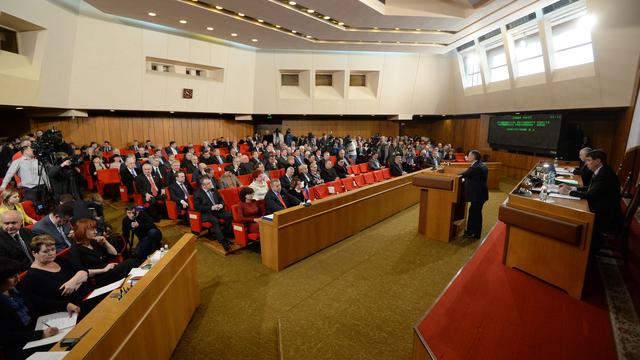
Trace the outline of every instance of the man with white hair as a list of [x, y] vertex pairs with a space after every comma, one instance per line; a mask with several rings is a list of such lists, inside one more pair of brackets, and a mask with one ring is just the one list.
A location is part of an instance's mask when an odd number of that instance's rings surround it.
[[2, 222], [2, 230], [0, 230], [0, 255], [18, 261], [21, 265], [21, 271], [27, 270], [33, 261], [33, 257], [30, 252], [29, 248], [33, 235], [30, 230], [22, 228], [22, 216], [17, 210], [9, 210], [0, 215]]

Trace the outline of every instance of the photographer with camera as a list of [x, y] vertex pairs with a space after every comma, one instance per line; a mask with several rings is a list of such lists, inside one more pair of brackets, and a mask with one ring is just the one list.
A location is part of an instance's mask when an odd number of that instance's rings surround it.
[[63, 194], [71, 194], [76, 199], [81, 199], [80, 192], [80, 186], [79, 181], [81, 176], [81, 172], [78, 166], [81, 162], [80, 160], [69, 157], [64, 153], [57, 153], [58, 162], [49, 169], [48, 174], [52, 189], [54, 201], [59, 203], [60, 196]]
[[37, 207], [40, 203], [38, 193], [44, 194], [49, 180], [47, 176], [46, 172], [42, 171], [42, 165], [38, 159], [34, 155], [33, 149], [29, 146], [22, 147], [22, 157], [13, 160], [0, 187], [0, 191], [4, 191], [14, 175], [20, 176], [21, 183], [17, 185], [24, 190], [23, 200], [31, 200]]
[[140, 259], [144, 259], [155, 251], [161, 247], [162, 233], [155, 225], [152, 218], [144, 211], [144, 207], [138, 207], [132, 206], [126, 208], [126, 215], [122, 221], [122, 229], [123, 235], [128, 244], [133, 244], [133, 234], [138, 238], [138, 243], [134, 251], [132, 256]]

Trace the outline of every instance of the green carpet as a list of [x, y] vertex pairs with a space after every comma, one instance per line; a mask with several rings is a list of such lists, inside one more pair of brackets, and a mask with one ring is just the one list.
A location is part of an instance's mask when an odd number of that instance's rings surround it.
[[[429, 241], [417, 233], [418, 209], [416, 205], [276, 274], [261, 265], [259, 252], [255, 249], [244, 249], [233, 255], [222, 257], [213, 253], [202, 245], [198, 245], [198, 266], [201, 303], [174, 353], [174, 359], [406, 359], [411, 357], [412, 329], [480, 243], [461, 238], [449, 243]], [[503, 177], [500, 191], [492, 191], [484, 209], [483, 238], [497, 220], [497, 209], [515, 183]], [[178, 226], [162, 228], [167, 243], [174, 243], [187, 228]]]

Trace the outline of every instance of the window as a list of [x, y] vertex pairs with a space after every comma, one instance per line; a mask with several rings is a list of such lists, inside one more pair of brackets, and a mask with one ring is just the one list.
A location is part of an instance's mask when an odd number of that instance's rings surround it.
[[284, 73], [282, 74], [281, 75], [281, 85], [284, 86], [299, 86], [299, 74], [290, 74]]
[[356, 87], [365, 87], [366, 85], [366, 75], [362, 74], [351, 74], [349, 80], [349, 86]]
[[501, 42], [499, 45], [493, 47], [486, 50], [486, 53], [489, 71], [489, 78], [488, 82], [495, 82], [504, 80], [509, 79], [509, 73], [507, 65], [507, 61], [504, 46]]
[[19, 55], [17, 36], [17, 32], [4, 27], [0, 27], [0, 50], [5, 51], [11, 52]]
[[482, 83], [480, 71], [480, 63], [478, 58], [476, 54], [475, 48], [470, 49], [460, 55], [462, 60], [463, 86], [464, 88], [471, 87], [481, 85]]
[[593, 62], [594, 60], [591, 38], [590, 28], [592, 24], [592, 18], [584, 12], [577, 17], [554, 25], [552, 24], [552, 31], [554, 55], [554, 67], [557, 69], [569, 67]]
[[332, 74], [316, 74], [315, 81], [316, 79], [316, 86], [332, 86], [332, 81], [333, 77]]
[[536, 29], [536, 31], [532, 33], [524, 32], [517, 37], [514, 37], [516, 63], [516, 67], [518, 76], [524, 76], [532, 74], [540, 73], [545, 71], [541, 44], [539, 34]]

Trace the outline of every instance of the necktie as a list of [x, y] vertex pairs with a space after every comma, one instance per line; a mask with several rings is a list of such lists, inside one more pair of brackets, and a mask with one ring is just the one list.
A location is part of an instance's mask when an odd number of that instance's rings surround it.
[[20, 233], [16, 233], [14, 237], [15, 240], [21, 248], [24, 253], [30, 260], [31, 261], [33, 261], [33, 259], [27, 248], [25, 244], [22, 240], [19, 234]]
[[276, 193], [277, 196], [279, 200], [283, 206], [284, 208], [288, 208], [287, 207], [280, 193]]
[[207, 192], [206, 190], [206, 193], [208, 196], [213, 205], [216, 205], [216, 203], [214, 199], [213, 194], [211, 191], [212, 190], [208, 190]]
[[159, 168], [155, 168], [155, 171], [157, 175], [161, 178], [162, 178], [161, 172], [160, 172]]
[[66, 235], [62, 226], [58, 226], [57, 228], [61, 235], [62, 235], [63, 239], [65, 242], [67, 246], [67, 247], [71, 247], [71, 244], [68, 239]]
[[185, 195], [185, 199], [188, 198], [189, 195], [187, 190], [184, 184], [182, 183], [180, 183], [180, 187], [181, 187]]
[[152, 194], [154, 197], [157, 196], [158, 190], [156, 185], [154, 181], [151, 176], [152, 175], [148, 175], [148, 179], [151, 185]]
[[137, 176], [137, 175], [135, 171], [135, 169], [131, 169], [130, 171], [134, 178], [135, 177]]

